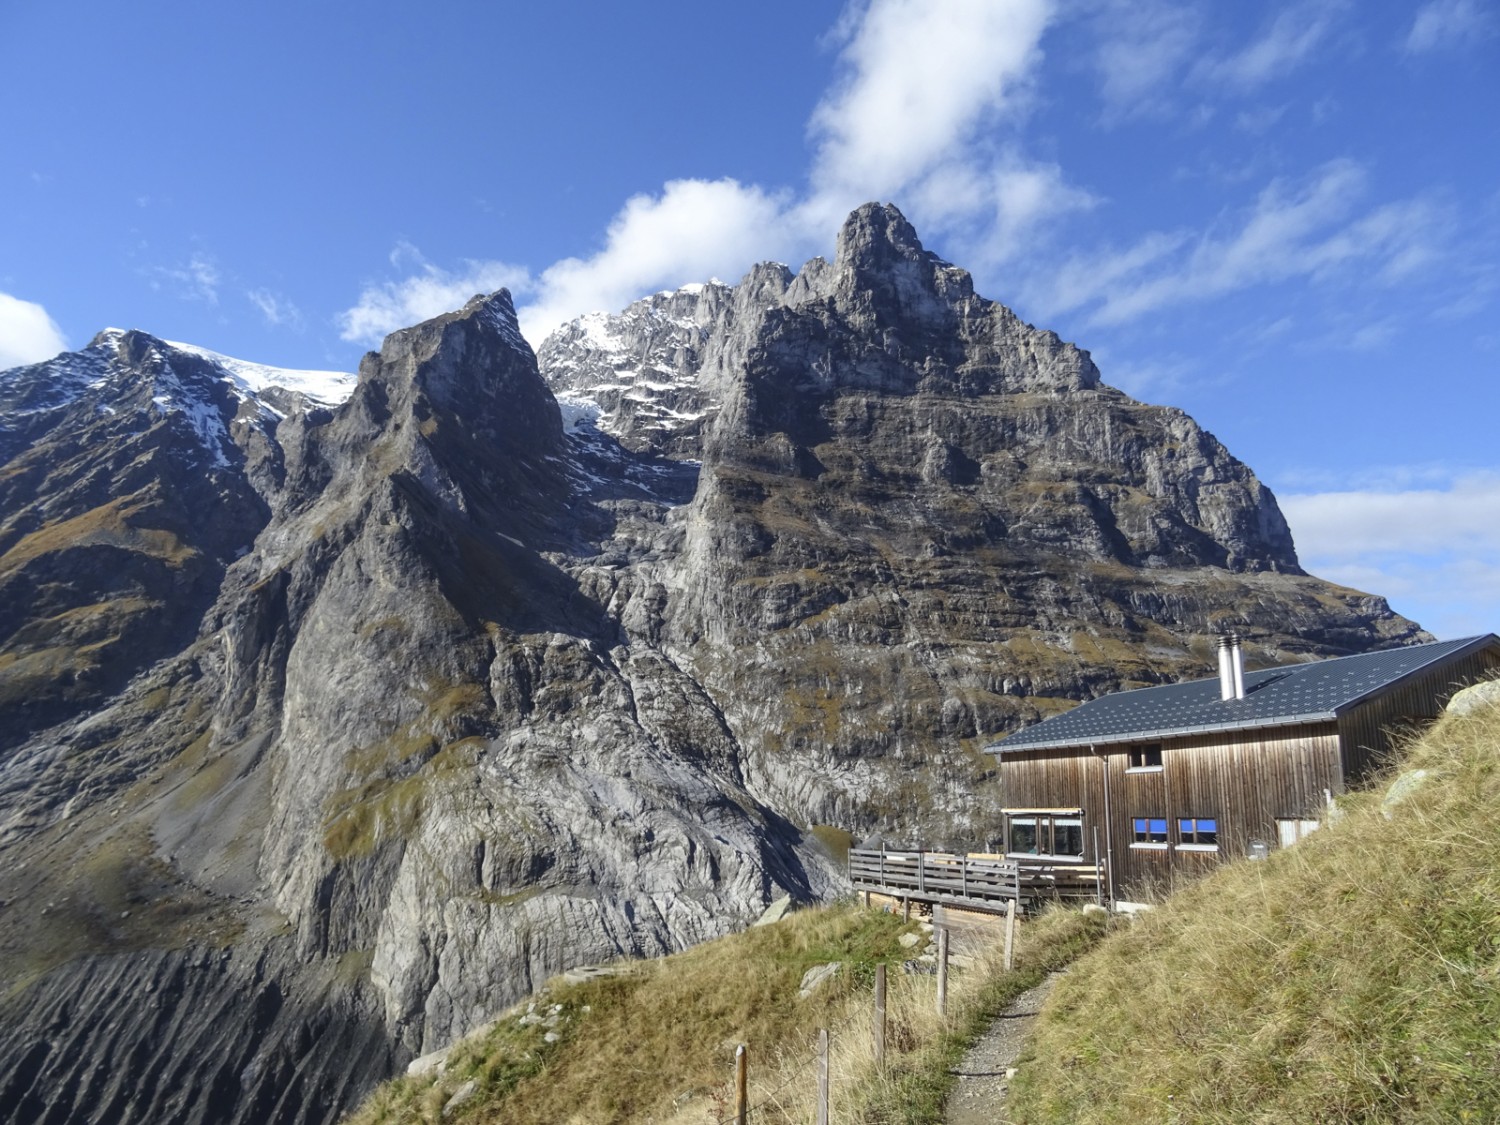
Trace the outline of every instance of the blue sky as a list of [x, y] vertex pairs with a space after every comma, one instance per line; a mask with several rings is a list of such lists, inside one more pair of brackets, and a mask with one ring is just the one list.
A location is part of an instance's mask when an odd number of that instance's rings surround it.
[[0, 61], [12, 92], [0, 141], [0, 367], [83, 345], [102, 326], [134, 327], [273, 365], [349, 369], [382, 334], [505, 283], [514, 289], [532, 340], [562, 318], [712, 275], [732, 281], [758, 258], [799, 262], [830, 249], [842, 215], [867, 198], [895, 201], [935, 251], [974, 272], [979, 291], [1092, 350], [1106, 379], [1143, 399], [1184, 407], [1278, 492], [1309, 570], [1381, 594], [1442, 637], [1500, 628], [1500, 379], [1500, 8], [1488, 0], [1302, 0], [1254, 5], [1158, 0], [887, 0], [730, 4], [485, 3], [113, 4], [9, 0], [0, 10]]

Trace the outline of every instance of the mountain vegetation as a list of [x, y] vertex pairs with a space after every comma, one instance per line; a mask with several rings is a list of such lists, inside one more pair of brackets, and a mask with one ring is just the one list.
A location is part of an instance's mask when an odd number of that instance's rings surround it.
[[[436, 1125], [438, 1121], [594, 1123], [652, 1121], [668, 1125], [700, 1125], [732, 1116], [735, 1049], [743, 1043], [750, 1053], [748, 1099], [757, 1123], [799, 1123], [814, 1119], [818, 1030], [830, 1031], [830, 1103], [834, 1122], [929, 1123], [939, 1121], [952, 1066], [975, 1031], [1014, 997], [1091, 945], [1104, 930], [1101, 919], [1061, 910], [1020, 926], [1015, 970], [1003, 972], [998, 944], [954, 961], [945, 1016], [936, 1014], [930, 926], [847, 903], [804, 911], [658, 960], [617, 965], [608, 974], [574, 982], [560, 977], [425, 1068], [424, 1073], [379, 1087], [348, 1125]], [[888, 966], [887, 1051], [884, 1067], [876, 1067], [871, 1029], [875, 965]], [[833, 972], [810, 990], [800, 988], [810, 969]]]

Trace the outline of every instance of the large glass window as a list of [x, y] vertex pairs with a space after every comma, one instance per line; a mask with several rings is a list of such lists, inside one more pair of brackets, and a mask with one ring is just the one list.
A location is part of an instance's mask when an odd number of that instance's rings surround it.
[[1064, 856], [1082, 856], [1084, 848], [1083, 841], [1083, 831], [1081, 818], [1065, 818], [1059, 817], [1053, 819], [1053, 841], [1052, 854]]
[[1012, 854], [1081, 858], [1084, 850], [1082, 820], [1080, 816], [1038, 814], [1010, 816], [1007, 853]]

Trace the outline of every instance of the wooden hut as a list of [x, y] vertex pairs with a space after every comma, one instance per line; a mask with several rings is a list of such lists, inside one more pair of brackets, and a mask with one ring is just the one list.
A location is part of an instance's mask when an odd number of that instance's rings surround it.
[[1135, 900], [1232, 856], [1264, 855], [1272, 847], [1290, 845], [1315, 828], [1331, 800], [1383, 761], [1399, 731], [1432, 721], [1455, 691], [1500, 669], [1500, 637], [1489, 635], [1245, 672], [1237, 639], [1220, 645], [1220, 677], [1111, 694], [1022, 730], [985, 748], [997, 756], [1005, 804], [1007, 856], [1105, 865], [1111, 899]]

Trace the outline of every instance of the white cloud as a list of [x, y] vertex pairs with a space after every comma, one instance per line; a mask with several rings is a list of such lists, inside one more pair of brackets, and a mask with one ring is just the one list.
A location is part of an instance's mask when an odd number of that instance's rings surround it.
[[67, 349], [67, 343], [59, 327], [40, 304], [28, 301], [0, 292], [0, 370], [46, 360]]
[[1386, 596], [1395, 607], [1440, 636], [1448, 637], [1495, 630], [1500, 619], [1500, 470], [1454, 473], [1436, 466], [1396, 467], [1381, 471], [1353, 488], [1280, 496], [1280, 505], [1292, 528], [1301, 561], [1308, 570], [1347, 585]]
[[421, 259], [393, 264], [416, 271], [404, 280], [366, 286], [357, 305], [338, 317], [344, 339], [374, 342], [387, 331], [463, 303], [474, 290], [506, 283], [528, 299], [519, 310], [524, 333], [534, 342], [567, 318], [597, 309], [613, 311], [653, 290], [717, 276], [735, 280], [757, 261], [777, 257], [793, 265], [828, 246], [830, 236], [852, 208], [870, 200], [899, 199], [920, 228], [932, 235], [960, 231], [980, 261], [998, 261], [1015, 254], [1022, 242], [1060, 214], [1092, 205], [1091, 195], [1066, 183], [1059, 166], [1029, 160], [981, 136], [981, 130], [1025, 112], [1027, 83], [1040, 57], [1039, 41], [1056, 7], [1051, 0], [949, 0], [938, 7], [921, 0], [871, 0], [848, 7], [835, 35], [842, 44], [839, 81], [813, 112], [809, 128], [816, 150], [806, 194], [726, 180], [680, 179], [626, 201], [609, 225], [602, 247], [591, 256], [561, 260], [532, 277], [525, 269], [496, 262], [471, 262], [453, 274]]
[[370, 346], [378, 345], [388, 333], [462, 306], [476, 293], [487, 293], [502, 287], [523, 291], [531, 281], [525, 268], [494, 261], [466, 261], [458, 271], [445, 270], [427, 261], [415, 246], [402, 241], [391, 254], [392, 265], [399, 269], [415, 268], [417, 272], [400, 281], [371, 284], [364, 288], [356, 305], [340, 314], [337, 318], [341, 339]]
[[1178, 75], [1195, 50], [1201, 29], [1199, 13], [1186, 5], [1149, 0], [1107, 0], [1096, 15], [1094, 29], [1099, 41], [1092, 61], [1099, 77], [1106, 124], [1164, 111], [1169, 106], [1163, 89]]
[[1500, 556], [1500, 471], [1470, 473], [1453, 477], [1446, 487], [1387, 490], [1359, 489], [1323, 492], [1283, 497], [1280, 504], [1297, 533], [1298, 548], [1324, 558], [1349, 558], [1376, 553], [1431, 554], [1461, 549]]
[[955, 150], [969, 144], [979, 126], [990, 123], [1024, 99], [1027, 81], [1040, 58], [1039, 41], [1052, 15], [1052, 5], [1044, 0], [949, 0], [937, 6], [925, 0], [873, 0], [852, 27], [841, 56], [842, 76], [813, 112], [809, 128], [818, 149], [812, 174], [816, 202], [825, 202], [837, 218], [867, 198], [889, 198], [951, 161]]
[[1489, 36], [1495, 30], [1492, 21], [1473, 0], [1432, 0], [1417, 11], [1405, 42], [1406, 51], [1417, 53], [1449, 48], [1458, 48]]
[[797, 253], [804, 241], [786, 211], [787, 198], [731, 179], [714, 180], [678, 180], [667, 183], [659, 196], [643, 194], [630, 198], [609, 225], [603, 249], [586, 259], [568, 258], [549, 266], [537, 280], [534, 298], [520, 312], [523, 333], [536, 343], [569, 317], [591, 310], [614, 311], [649, 292], [718, 276], [734, 281], [755, 261]]
[[1207, 60], [1196, 69], [1197, 77], [1243, 90], [1252, 89], [1291, 72], [1310, 58], [1318, 45], [1327, 37], [1341, 3], [1319, 2], [1299, 4], [1280, 13], [1265, 34], [1239, 51], [1226, 57]]
[[1279, 123], [1289, 108], [1287, 103], [1276, 106], [1268, 106], [1239, 112], [1235, 120], [1235, 126], [1242, 131], [1257, 136], [1266, 134]]
[[300, 309], [289, 299], [282, 295], [266, 289], [256, 289], [245, 292], [246, 297], [263, 315], [267, 324], [274, 327], [285, 326], [300, 328], [303, 321]]
[[200, 301], [212, 305], [218, 304], [218, 289], [221, 279], [219, 270], [212, 257], [203, 253], [194, 253], [185, 264], [174, 266], [157, 266], [147, 271], [152, 289], [158, 289], [168, 285], [176, 296], [183, 300]]
[[1373, 283], [1390, 284], [1406, 279], [1439, 258], [1439, 246], [1448, 236], [1448, 220], [1443, 210], [1420, 198], [1388, 204], [1358, 216], [1354, 213], [1367, 184], [1363, 169], [1349, 160], [1326, 163], [1305, 183], [1296, 187], [1274, 180], [1225, 233], [1152, 232], [1130, 247], [1071, 259], [1038, 286], [1035, 298], [1044, 311], [1055, 313], [1094, 306], [1092, 321], [1097, 324], [1122, 324], [1166, 306], [1215, 298], [1250, 286], [1297, 277], [1323, 281], [1356, 264]]

